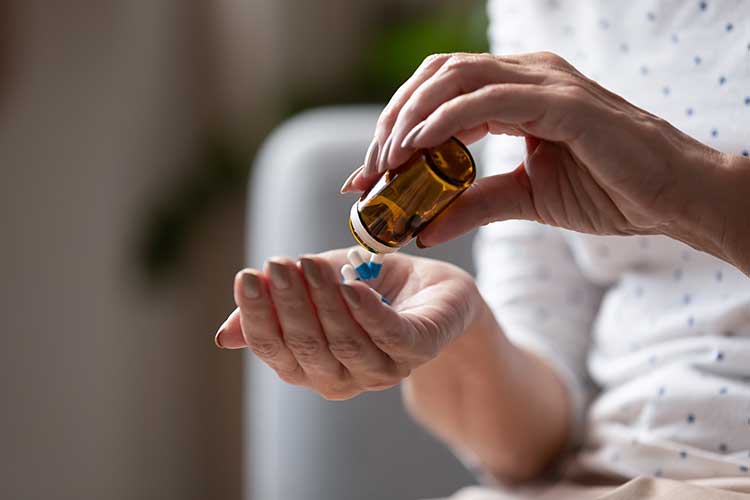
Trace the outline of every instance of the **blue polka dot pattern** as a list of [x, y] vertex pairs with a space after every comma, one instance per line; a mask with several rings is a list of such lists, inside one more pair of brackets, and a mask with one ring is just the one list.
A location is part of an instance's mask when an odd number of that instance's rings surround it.
[[[728, 475], [747, 474], [750, 456], [750, 412], [736, 407], [749, 399], [745, 380], [750, 381], [750, 369], [733, 377], [734, 369], [743, 364], [733, 346], [750, 334], [750, 307], [720, 320], [713, 312], [716, 303], [742, 306], [745, 295], [737, 293], [738, 272], [710, 256], [658, 237], [611, 239], [586, 238], [573, 235], [567, 241], [576, 264], [597, 284], [601, 282], [605, 300], [600, 307], [576, 282], [566, 282], [557, 290], [553, 289], [561, 273], [553, 272], [547, 280], [534, 264], [524, 267], [524, 280], [540, 286], [540, 297], [553, 296], [565, 310], [543, 300], [522, 306], [528, 299], [517, 300], [530, 326], [555, 330], [550, 336], [555, 337], [566, 317], [586, 306], [594, 311], [594, 322], [590, 332], [595, 344], [583, 360], [604, 394], [610, 391], [615, 364], [626, 359], [645, 388], [623, 404], [624, 411], [613, 418], [627, 420], [627, 439], [600, 458], [617, 463], [616, 470], [633, 470], [640, 474], [679, 476], [699, 469], [706, 454], [725, 465], [722, 470]], [[666, 3], [649, 0], [610, 8], [606, 2], [593, 3], [591, 15], [558, 17], [573, 0], [558, 0], [555, 19], [548, 19], [554, 33], [536, 47], [536, 37], [530, 35], [531, 52], [548, 48], [559, 53], [605, 87], [670, 122], [699, 141], [726, 153], [750, 157], [750, 133], [743, 125], [750, 122], [750, 75], [745, 70], [750, 62], [750, 43], [745, 18], [731, 13], [732, 0], [712, 0]], [[643, 443], [655, 444], [653, 438], [671, 441], [663, 462], [639, 462]], [[673, 340], [683, 340], [697, 347], [688, 354], [692, 358], [681, 365], [683, 352], [669, 351]], [[611, 329], [628, 330], [615, 341], [608, 338]], [[647, 417], [653, 429], [638, 425]], [[566, 351], [567, 347], [552, 343], [553, 350]], [[491, 0], [501, 6], [504, 0]]]

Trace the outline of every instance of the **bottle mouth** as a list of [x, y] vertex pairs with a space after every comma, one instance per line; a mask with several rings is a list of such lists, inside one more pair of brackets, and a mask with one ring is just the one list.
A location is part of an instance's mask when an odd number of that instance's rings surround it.
[[349, 219], [349, 228], [354, 238], [358, 244], [370, 252], [378, 254], [392, 253], [398, 251], [400, 247], [395, 247], [387, 245], [371, 236], [362, 222], [359, 212], [358, 207], [359, 202], [355, 202], [352, 206]]

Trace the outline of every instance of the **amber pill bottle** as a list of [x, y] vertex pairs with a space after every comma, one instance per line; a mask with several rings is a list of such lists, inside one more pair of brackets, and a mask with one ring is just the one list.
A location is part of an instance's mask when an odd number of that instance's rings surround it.
[[432, 220], [446, 208], [473, 183], [476, 177], [475, 163], [467, 147], [454, 137], [439, 146], [418, 150], [399, 168], [386, 172], [351, 208], [349, 222], [350, 229], [356, 241], [367, 250], [374, 253], [389, 253], [397, 251], [415, 237]]

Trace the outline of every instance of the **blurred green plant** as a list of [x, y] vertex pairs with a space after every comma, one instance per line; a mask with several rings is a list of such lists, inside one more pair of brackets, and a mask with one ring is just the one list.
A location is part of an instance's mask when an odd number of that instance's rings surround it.
[[[414, 70], [427, 55], [442, 52], [484, 52], [488, 50], [485, 0], [478, 0], [458, 7], [454, 4], [438, 8], [427, 14], [422, 9], [400, 18], [383, 19], [381, 31], [374, 34], [372, 43], [348, 78], [322, 92], [309, 90], [306, 86], [289, 88], [284, 101], [287, 105], [281, 120], [309, 107], [357, 102], [386, 102], [392, 93]], [[255, 147], [233, 145], [227, 137], [218, 134], [208, 140], [204, 152], [171, 194], [164, 196], [151, 210], [139, 252], [143, 270], [151, 282], [162, 281], [177, 270], [185, 249], [200, 218], [224, 197], [243, 194]]]
[[243, 152], [221, 136], [215, 136], [208, 139], [199, 158], [186, 174], [182, 181], [177, 184], [170, 195], [163, 197], [151, 208], [139, 250], [139, 260], [146, 276], [152, 283], [161, 281], [177, 270], [185, 249], [200, 219], [210, 212], [210, 208], [228, 196], [244, 193], [246, 187], [245, 183], [249, 155]]
[[439, 9], [431, 15], [405, 20], [386, 27], [381, 36], [376, 37], [371, 50], [367, 51], [360, 72], [359, 86], [367, 91], [374, 99], [387, 100], [395, 88], [408, 78], [425, 57], [434, 53], [457, 52], [488, 52], [486, 4], [484, 0], [462, 9], [452, 4]]

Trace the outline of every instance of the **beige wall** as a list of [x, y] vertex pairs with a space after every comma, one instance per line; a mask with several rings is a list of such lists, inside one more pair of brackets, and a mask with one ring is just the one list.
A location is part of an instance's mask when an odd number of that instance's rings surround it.
[[[148, 289], [140, 279], [133, 254], [148, 207], [177, 180], [193, 159], [207, 123], [215, 119], [210, 96], [220, 94], [203, 75], [214, 49], [195, 33], [223, 17], [202, 18], [196, 9], [179, 0], [152, 2], [100, 2], [96, 0], [53, 2], [19, 0], [5, 4], [7, 28], [0, 100], [0, 318], [4, 343], [0, 351], [2, 399], [0, 415], [0, 498], [123, 498], [237, 498], [240, 490], [240, 354], [216, 351], [211, 336], [221, 315], [231, 307], [229, 284], [242, 256], [242, 199], [233, 199], [214, 209], [196, 235], [182, 275], [162, 288]], [[245, 77], [247, 96], [254, 96], [254, 79]], [[251, 33], [255, 16], [246, 15], [247, 33]], [[254, 105], [247, 97], [241, 103], [246, 109]]]
[[231, 278], [242, 262], [243, 198], [228, 199], [202, 218], [179, 277], [167, 284], [150, 289], [140, 278], [134, 250], [149, 207], [177, 182], [194, 159], [205, 130], [221, 128], [242, 141], [265, 132], [282, 107], [277, 95], [287, 78], [304, 78], [321, 87], [339, 76], [356, 52], [375, 3], [362, 1], [220, 0], [213, 2], [72, 0], [64, 2], [9, 0], [0, 3], [0, 326], [3, 340], [0, 355], [0, 499], [239, 498], [244, 467], [241, 461], [241, 353], [215, 350], [211, 337], [222, 316], [231, 309]]

